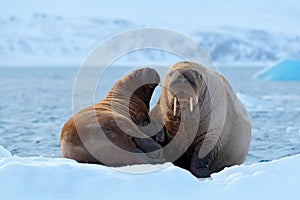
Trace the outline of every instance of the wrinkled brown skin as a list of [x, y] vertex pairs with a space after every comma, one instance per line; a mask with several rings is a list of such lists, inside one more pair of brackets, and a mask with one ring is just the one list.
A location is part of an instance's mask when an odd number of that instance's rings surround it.
[[[148, 114], [149, 110], [149, 103], [153, 92], [160, 80], [159, 76], [155, 70], [150, 68], [136, 70], [119, 80], [113, 87], [105, 98], [95, 105], [84, 109], [77, 113], [65, 123], [61, 133], [60, 143], [63, 157], [74, 159], [79, 162], [103, 164], [111, 166], [121, 166], [133, 164], [158, 163], [163, 161], [161, 160], [162, 154], [153, 151], [162, 148], [159, 144], [145, 135], [139, 130], [138, 126], [144, 126], [150, 123], [150, 119]], [[105, 136], [113, 143], [122, 149], [134, 153], [127, 157], [121, 156], [118, 152], [112, 151], [108, 143], [104, 139]], [[106, 163], [100, 161], [95, 157], [101, 157]], [[130, 132], [134, 133], [137, 137], [126, 134]], [[148, 156], [143, 152], [153, 152]], [[98, 126], [101, 126], [103, 132], [101, 132]], [[124, 128], [120, 130], [120, 124]], [[129, 114], [128, 111], [128, 100], [129, 102]], [[93, 151], [92, 155], [89, 151]], [[138, 137], [143, 136], [148, 138]]]
[[[166, 76], [165, 83], [159, 102], [153, 109], [150, 114], [152, 121], [156, 121], [160, 123], [164, 126], [163, 130], [153, 138], [163, 146], [170, 143], [176, 134], [182, 134], [181, 139], [174, 143], [170, 152], [164, 152], [165, 156], [181, 148], [184, 144], [187, 137], [191, 134], [189, 128], [198, 122], [198, 126], [196, 136], [193, 141], [184, 153], [176, 160], [173, 163], [178, 166], [188, 170], [197, 177], [209, 177], [212, 173], [217, 172], [227, 167], [235, 165], [242, 164], [247, 156], [250, 144], [251, 132], [251, 123], [247, 112], [243, 105], [237, 97], [229, 83], [224, 76], [201, 65], [196, 63], [192, 63], [183, 61], [176, 64], [170, 68]], [[207, 133], [215, 126], [209, 127], [212, 117], [211, 113], [213, 108], [210, 98], [214, 98], [207, 89], [206, 83], [202, 79], [202, 74], [209, 76], [219, 77], [225, 89], [225, 99], [221, 100], [226, 102], [226, 116], [223, 128], [220, 132], [221, 133], [213, 147], [210, 147], [206, 156], [199, 158], [199, 152]], [[173, 95], [183, 99], [193, 95], [194, 107], [193, 113], [188, 109], [190, 105], [183, 105], [183, 109], [187, 108], [181, 117], [181, 111], [179, 106], [177, 106], [177, 112], [174, 117], [173, 112], [174, 103], [170, 93], [171, 89]], [[183, 131], [178, 133], [179, 123], [183, 123]], [[189, 91], [184, 84], [190, 84], [194, 91]], [[195, 111], [195, 107], [199, 107], [198, 113]], [[216, 122], [215, 127], [219, 126]], [[163, 119], [166, 120], [164, 124]]]

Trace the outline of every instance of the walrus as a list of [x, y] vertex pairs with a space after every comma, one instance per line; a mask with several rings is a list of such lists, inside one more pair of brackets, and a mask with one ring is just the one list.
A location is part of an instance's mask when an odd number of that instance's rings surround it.
[[236, 95], [233, 89], [225, 77], [220, 73], [195, 62], [182, 61], [170, 67], [166, 75], [165, 81], [159, 101], [150, 114], [151, 119], [164, 128], [156, 135], [152, 137], [164, 147], [164, 156], [166, 160], [172, 162], [177, 166], [181, 167], [188, 170], [197, 177], [209, 177], [212, 173], [217, 172], [227, 167], [243, 163], [249, 150], [251, 134], [251, 125], [249, 116], [244, 106]]
[[149, 103], [153, 92], [155, 88], [160, 82], [160, 78], [156, 70], [149, 68], [142, 68], [134, 71], [116, 82], [105, 98], [101, 101], [93, 106], [88, 107], [81, 110], [68, 120], [63, 127], [60, 139], [61, 148], [63, 157], [70, 158], [83, 163], [94, 163], [117, 167], [126, 165], [139, 164], [162, 163], [162, 155], [161, 146], [155, 141], [143, 133], [139, 127], [143, 127], [150, 123], [149, 110]]

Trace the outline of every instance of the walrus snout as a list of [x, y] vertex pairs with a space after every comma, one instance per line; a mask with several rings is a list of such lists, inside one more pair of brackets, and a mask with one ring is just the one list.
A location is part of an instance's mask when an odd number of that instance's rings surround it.
[[169, 82], [168, 86], [168, 90], [170, 91], [168, 96], [169, 104], [172, 105], [173, 111], [173, 115], [176, 116], [177, 114], [178, 109], [178, 105], [181, 104], [180, 108], [181, 107], [185, 111], [188, 107], [191, 112], [193, 112], [194, 108], [198, 103], [198, 98], [199, 84], [202, 79], [200, 73], [196, 70], [188, 68], [185, 68], [181, 69], [173, 69], [169, 71], [168, 76]]
[[189, 102], [191, 97], [192, 99], [197, 98], [197, 90], [198, 88], [194, 86], [199, 84], [190, 84], [185, 78], [179, 77], [179, 80], [175, 79], [171, 80], [171, 81], [168, 87], [169, 93], [168, 97], [170, 102], [173, 102], [175, 97], [178, 101], [185, 102]]
[[197, 105], [198, 107], [198, 99], [195, 93], [188, 93], [182, 90], [175, 94], [171, 93], [169, 93], [168, 98], [169, 105], [171, 105], [174, 117], [175, 116], [179, 114], [180, 114], [179, 109], [179, 108], [183, 111], [190, 110], [188, 111], [193, 112], [194, 109]]
[[196, 93], [197, 91], [195, 87], [185, 80], [183, 81], [179, 80], [179, 81], [175, 79], [175, 80], [170, 82], [169, 86], [169, 90], [171, 91], [173, 97], [176, 97], [177, 99], [184, 100], [189, 100], [190, 97], [193, 97], [197, 95]]
[[198, 80], [200, 77], [200, 75], [198, 71], [189, 69], [180, 69], [182, 70], [177, 69], [176, 70], [172, 70], [169, 74], [170, 78], [170, 85], [184, 84], [185, 85], [189, 84], [193, 89], [198, 88]]

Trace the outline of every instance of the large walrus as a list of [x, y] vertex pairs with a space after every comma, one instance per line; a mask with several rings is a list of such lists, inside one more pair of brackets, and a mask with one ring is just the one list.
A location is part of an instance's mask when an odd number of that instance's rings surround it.
[[145, 68], [134, 71], [117, 82], [115, 84], [104, 99], [95, 105], [84, 109], [76, 114], [66, 122], [62, 130], [60, 140], [63, 157], [74, 159], [79, 162], [104, 164], [110, 166], [121, 166], [133, 164], [156, 163], [163, 162], [161, 159], [162, 155], [159, 144], [152, 139], [141, 132], [138, 126], [142, 127], [150, 123], [149, 112], [149, 103], [153, 92], [160, 80], [159, 76], [155, 70], [150, 68]]
[[161, 96], [158, 103], [153, 109], [150, 114], [152, 119], [164, 126], [162, 131], [154, 137], [164, 148], [164, 155], [167, 161], [171, 161], [176, 165], [188, 170], [198, 177], [208, 177], [211, 173], [219, 171], [226, 167], [243, 163], [249, 150], [251, 133], [251, 126], [248, 114], [244, 106], [238, 98], [229, 83], [223, 75], [218, 72], [196, 63], [184, 61], [176, 64], [168, 70]]

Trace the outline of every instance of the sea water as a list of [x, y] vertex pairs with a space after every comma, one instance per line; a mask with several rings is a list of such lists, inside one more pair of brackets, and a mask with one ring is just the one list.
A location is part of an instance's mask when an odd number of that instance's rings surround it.
[[[0, 143], [13, 154], [19, 156], [32, 156], [61, 157], [61, 152], [59, 143], [61, 130], [65, 122], [73, 115], [72, 102], [74, 84], [78, 72], [77, 68], [52, 67], [46, 68], [28, 67], [24, 68], [12, 67], [14, 68], [0, 68]], [[227, 77], [237, 93], [246, 105], [252, 122], [252, 137], [250, 150], [245, 163], [264, 162], [300, 153], [300, 82], [283, 82], [261, 81], [252, 79], [252, 76], [261, 68], [220, 68], [219, 70]], [[131, 68], [119, 67], [105, 71], [97, 86], [93, 86], [95, 91], [94, 103], [101, 100], [107, 93], [114, 83], [116, 81], [131, 70]], [[155, 92], [151, 104], [153, 107], [159, 97], [160, 87]]]

